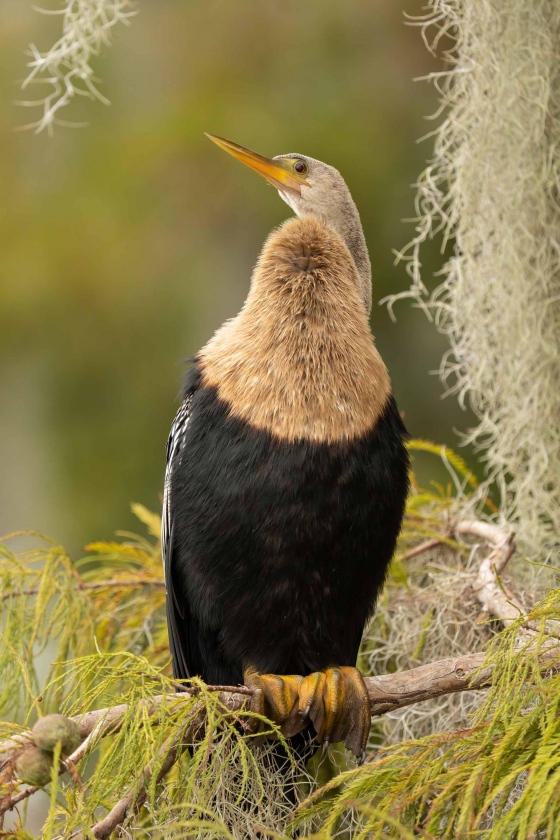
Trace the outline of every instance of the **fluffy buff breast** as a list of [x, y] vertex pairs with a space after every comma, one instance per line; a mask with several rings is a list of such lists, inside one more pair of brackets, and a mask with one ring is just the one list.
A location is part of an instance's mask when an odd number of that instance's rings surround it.
[[311, 440], [319, 442], [334, 442], [358, 438], [374, 428], [390, 396], [391, 388], [388, 372], [375, 346], [359, 289], [359, 276], [350, 252], [341, 237], [326, 224], [314, 218], [289, 219], [271, 235], [264, 246], [254, 272], [248, 297], [239, 315], [222, 326], [198, 355], [205, 385], [216, 388], [220, 398], [229, 405], [232, 415], [283, 440]]

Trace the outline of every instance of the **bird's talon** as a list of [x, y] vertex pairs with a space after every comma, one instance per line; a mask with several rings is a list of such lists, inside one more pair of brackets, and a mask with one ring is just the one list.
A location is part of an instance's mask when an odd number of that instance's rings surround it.
[[343, 741], [361, 763], [364, 759], [370, 723], [370, 706], [369, 697], [362, 676], [356, 668], [344, 666], [338, 668], [328, 668], [321, 672], [315, 672], [305, 677], [293, 675], [260, 674], [251, 668], [247, 668], [244, 674], [245, 685], [254, 691], [251, 707], [253, 711], [265, 716], [276, 723], [285, 737], [292, 737], [303, 729], [311, 722], [325, 755], [332, 742]]
[[308, 710], [308, 715], [323, 746], [323, 752], [326, 752], [330, 743], [343, 741], [359, 760], [364, 753], [370, 726], [370, 701], [362, 676], [356, 668], [342, 666], [338, 668], [329, 668], [304, 678], [300, 690], [300, 701], [306, 700], [304, 711]]
[[282, 734], [289, 738], [301, 731], [307, 724], [301, 718], [299, 711], [299, 687], [304, 679], [298, 675], [259, 674], [255, 669], [248, 667], [244, 673], [244, 682], [247, 687], [253, 689], [252, 710], [253, 704], [258, 705], [257, 712], [267, 717], [279, 726]]

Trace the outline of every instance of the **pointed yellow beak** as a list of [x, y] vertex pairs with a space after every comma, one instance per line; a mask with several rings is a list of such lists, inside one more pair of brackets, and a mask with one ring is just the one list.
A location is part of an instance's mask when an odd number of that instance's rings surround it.
[[306, 178], [294, 171], [294, 161], [288, 158], [277, 160], [266, 158], [248, 149], [229, 140], [207, 133], [206, 136], [224, 150], [262, 176], [279, 190], [291, 190], [301, 194], [301, 186], [307, 184]]

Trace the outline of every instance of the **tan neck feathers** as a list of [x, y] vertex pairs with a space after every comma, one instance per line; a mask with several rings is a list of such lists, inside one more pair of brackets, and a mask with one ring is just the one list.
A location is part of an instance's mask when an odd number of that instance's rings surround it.
[[292, 218], [271, 234], [264, 246], [255, 269], [248, 298], [239, 315], [224, 324], [199, 354], [205, 385], [215, 387], [220, 398], [228, 404], [233, 415], [284, 440], [308, 439], [319, 443], [354, 439], [373, 429], [387, 401], [391, 388], [387, 370], [374, 344], [359, 289], [360, 281], [354, 262], [341, 236], [326, 224], [314, 218]]

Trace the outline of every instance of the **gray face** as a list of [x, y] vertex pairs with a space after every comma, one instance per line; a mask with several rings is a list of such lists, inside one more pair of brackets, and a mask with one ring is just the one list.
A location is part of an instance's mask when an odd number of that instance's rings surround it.
[[295, 173], [305, 177], [307, 185], [303, 184], [298, 190], [285, 187], [277, 188], [281, 198], [290, 206], [297, 216], [312, 216], [323, 220], [337, 231], [345, 241], [352, 255], [360, 276], [361, 291], [365, 306], [368, 313], [371, 305], [371, 267], [359, 214], [350, 192], [342, 176], [334, 167], [304, 155], [294, 153], [275, 156], [274, 160], [285, 160], [291, 162]]
[[[309, 215], [320, 217], [328, 221], [333, 215], [337, 215], [344, 204], [353, 203], [348, 187], [339, 172], [334, 167], [307, 156], [296, 153], [275, 156], [272, 160], [287, 160], [293, 162], [294, 170], [306, 178], [308, 186], [301, 185], [301, 194], [288, 188], [278, 190], [281, 197], [294, 211], [299, 216]], [[301, 163], [306, 167], [306, 171], [300, 172]]]

